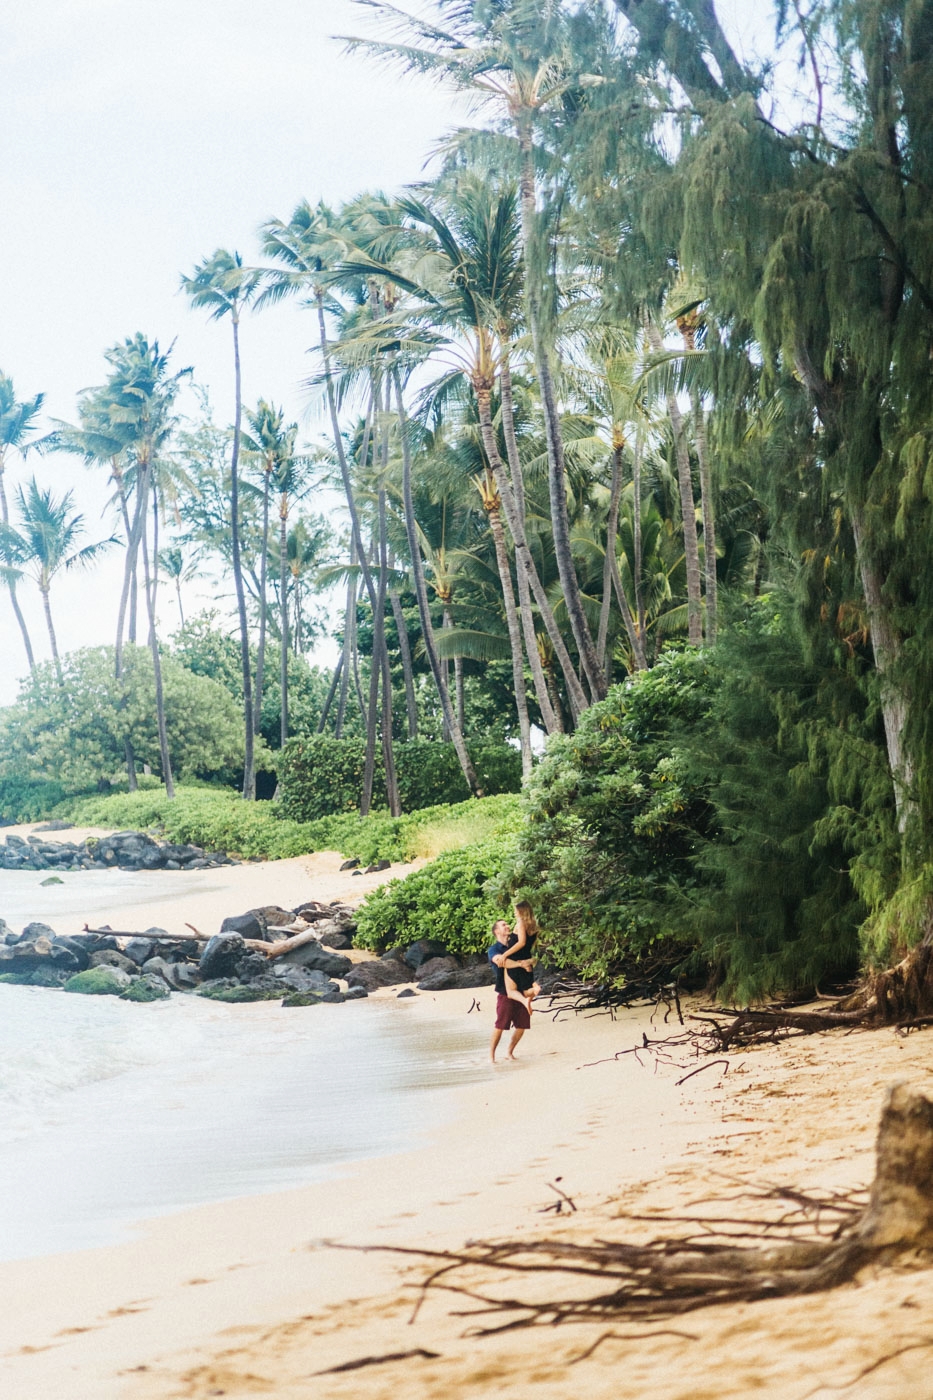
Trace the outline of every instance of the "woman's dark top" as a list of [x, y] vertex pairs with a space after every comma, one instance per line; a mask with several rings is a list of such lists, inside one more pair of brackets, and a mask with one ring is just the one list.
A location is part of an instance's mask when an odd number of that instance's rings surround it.
[[[534, 982], [534, 972], [518, 966], [508, 966], [507, 970], [519, 992], [525, 994], [530, 990]], [[522, 961], [529, 960], [534, 961], [535, 955], [534, 951], [537, 935], [533, 934], [528, 937], [523, 947], [515, 950], [509, 948], [508, 956]]]

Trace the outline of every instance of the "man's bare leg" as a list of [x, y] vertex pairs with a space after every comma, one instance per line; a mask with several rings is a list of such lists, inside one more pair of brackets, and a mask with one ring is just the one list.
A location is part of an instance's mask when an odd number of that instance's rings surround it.
[[514, 1052], [519, 1042], [524, 1034], [524, 1028], [514, 1028], [508, 1047], [508, 1059], [515, 1059]]
[[490, 1060], [495, 1063], [496, 1052], [503, 1033], [501, 1029], [495, 1028], [492, 1033], [490, 1045]]

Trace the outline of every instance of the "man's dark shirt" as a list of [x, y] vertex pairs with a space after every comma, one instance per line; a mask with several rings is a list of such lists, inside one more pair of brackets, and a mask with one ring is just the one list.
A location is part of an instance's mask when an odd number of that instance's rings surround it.
[[[493, 964], [496, 972], [495, 988], [497, 995], [507, 995], [504, 969], [496, 964]], [[517, 942], [517, 935], [513, 932], [509, 938], [508, 943], [504, 945], [497, 941], [493, 946], [489, 954], [490, 960], [495, 956], [505, 952]]]

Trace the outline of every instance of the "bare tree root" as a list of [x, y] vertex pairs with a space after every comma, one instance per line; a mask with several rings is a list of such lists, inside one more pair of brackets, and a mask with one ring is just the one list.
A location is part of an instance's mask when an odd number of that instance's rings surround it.
[[[849, 1283], [866, 1264], [887, 1265], [911, 1252], [925, 1264], [933, 1263], [933, 1101], [897, 1082], [887, 1093], [878, 1131], [876, 1173], [866, 1206], [854, 1195], [811, 1196], [785, 1189], [760, 1192], [760, 1199], [784, 1200], [788, 1208], [775, 1218], [641, 1216], [628, 1218], [694, 1225], [694, 1232], [638, 1244], [601, 1240], [581, 1244], [548, 1239], [471, 1243], [459, 1251], [394, 1250], [432, 1260], [435, 1266], [423, 1283], [417, 1310], [429, 1290], [445, 1290], [469, 1300], [471, 1307], [458, 1314], [473, 1319], [472, 1335], [488, 1335], [537, 1325], [610, 1320], [657, 1322], [711, 1306], [811, 1294]], [[488, 1272], [497, 1279], [487, 1288], [474, 1282], [477, 1271]], [[541, 1297], [542, 1285], [557, 1296]]]

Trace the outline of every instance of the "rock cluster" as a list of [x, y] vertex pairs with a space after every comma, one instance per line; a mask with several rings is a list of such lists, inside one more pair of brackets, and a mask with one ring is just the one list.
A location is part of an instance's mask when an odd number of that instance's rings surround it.
[[[0, 844], [0, 870], [87, 870], [97, 868], [117, 868], [128, 871], [165, 869], [170, 870], [194, 870], [239, 863], [222, 851], [207, 852], [198, 846], [158, 842], [143, 831], [123, 831], [101, 838], [88, 838], [80, 843], [61, 840], [51, 841], [36, 832], [25, 838], [9, 832]], [[63, 829], [56, 823], [55, 830]]]
[[[234, 1002], [275, 999], [290, 1007], [356, 999], [380, 988], [399, 986], [427, 991], [489, 986], [496, 973], [483, 955], [464, 960], [454, 957], [435, 939], [390, 949], [380, 957], [355, 963], [343, 953], [351, 946], [356, 927], [352, 909], [338, 902], [323, 904], [311, 901], [291, 910], [269, 904], [223, 920], [220, 931], [210, 939], [173, 937], [160, 927], [129, 935], [104, 928], [66, 937], [37, 921], [16, 934], [0, 919], [0, 981], [64, 988], [68, 992], [117, 995], [129, 1000], [152, 1001], [176, 992], [195, 992], [213, 999]], [[308, 940], [275, 952], [275, 945], [308, 933]]]

